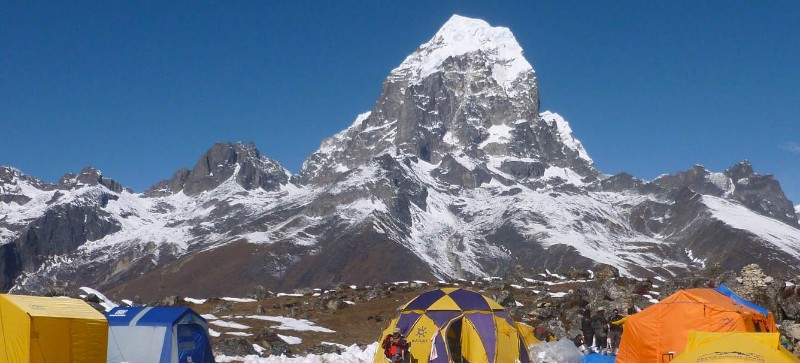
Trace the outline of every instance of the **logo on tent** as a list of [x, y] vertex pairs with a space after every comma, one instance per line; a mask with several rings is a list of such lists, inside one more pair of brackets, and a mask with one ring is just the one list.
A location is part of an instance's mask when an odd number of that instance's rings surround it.
[[761, 355], [753, 353], [749, 353], [734, 351], [729, 351], [727, 352], [715, 352], [706, 354], [699, 356], [696, 362], [710, 362], [717, 361], [723, 359], [731, 359], [739, 361], [766, 363], [765, 357]]
[[416, 334], [418, 338], [424, 338], [427, 334], [427, 327], [423, 326], [422, 326], [417, 329], [417, 333]]
[[111, 316], [125, 316], [128, 310], [121, 309], [116, 311], [112, 314], [109, 315]]

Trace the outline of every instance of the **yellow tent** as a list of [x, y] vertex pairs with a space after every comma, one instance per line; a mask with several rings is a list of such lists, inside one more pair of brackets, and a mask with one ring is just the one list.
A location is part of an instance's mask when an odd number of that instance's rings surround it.
[[676, 357], [671, 363], [734, 363], [753, 362], [776, 363], [800, 363], [799, 359], [779, 344], [779, 333], [730, 332], [726, 333], [721, 333], [698, 331], [691, 331], [688, 336], [687, 349]]
[[[530, 331], [520, 331], [521, 325], [517, 325], [502, 306], [480, 294], [470, 290], [461, 288], [441, 288], [424, 293], [413, 299], [401, 308], [399, 316], [393, 319], [380, 338], [380, 342], [397, 327], [411, 345], [409, 350], [411, 363], [442, 363], [468, 361], [472, 363], [506, 363], [511, 362], [530, 363], [526, 340], [535, 341]], [[383, 349], [379, 348], [374, 358], [373, 363], [382, 363], [387, 362]]]
[[103, 315], [81, 300], [68, 298], [55, 298], [0, 294], [0, 361], [10, 363], [106, 363], [108, 323]]

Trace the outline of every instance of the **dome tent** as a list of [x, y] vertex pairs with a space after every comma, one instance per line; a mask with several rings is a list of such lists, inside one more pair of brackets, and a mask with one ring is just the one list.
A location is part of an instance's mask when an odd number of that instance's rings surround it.
[[618, 356], [616, 362], [623, 363], [659, 363], [685, 350], [689, 331], [696, 330], [714, 332], [774, 332], [778, 329], [768, 315], [764, 315], [762, 310], [757, 310], [740, 303], [713, 289], [707, 288], [693, 288], [679, 291], [651, 306], [628, 317], [625, 323]]
[[[522, 363], [530, 363], [528, 350], [523, 339], [523, 334], [504, 308], [490, 299], [471, 290], [460, 288], [442, 288], [422, 293], [400, 308], [399, 316], [393, 319], [387, 328], [381, 333], [380, 341], [398, 327], [410, 344], [411, 363], [442, 363], [468, 361], [472, 363], [501, 363], [518, 361]], [[374, 358], [375, 363], [386, 362], [382, 349], [378, 349]]]

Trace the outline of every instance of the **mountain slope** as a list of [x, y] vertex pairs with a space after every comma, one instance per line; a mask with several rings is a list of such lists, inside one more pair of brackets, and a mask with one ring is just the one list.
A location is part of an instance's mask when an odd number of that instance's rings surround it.
[[774, 177], [756, 174], [746, 160], [719, 174], [696, 165], [687, 171], [646, 181], [624, 174], [610, 176], [600, 173], [565, 119], [556, 113], [540, 110], [536, 74], [508, 29], [492, 27], [482, 20], [453, 16], [436, 34], [394, 69], [383, 83], [383, 92], [371, 110], [357, 117], [351, 126], [328, 139], [306, 160], [300, 173], [294, 176], [249, 144], [215, 144], [191, 169], [183, 169], [141, 194], [132, 193], [92, 168], [52, 186], [12, 168], [0, 168], [0, 249], [4, 288], [40, 293], [77, 284], [96, 286], [120, 294], [150, 298], [173, 293], [208, 295], [245, 292], [256, 285], [285, 290], [306, 286], [331, 286], [341, 283], [370, 284], [383, 281], [443, 278], [470, 278], [508, 274], [515, 266], [563, 271], [604, 263], [618, 267], [623, 274], [641, 276], [667, 275], [715, 264], [734, 270], [755, 261], [772, 273], [799, 273], [800, 243], [797, 215]]

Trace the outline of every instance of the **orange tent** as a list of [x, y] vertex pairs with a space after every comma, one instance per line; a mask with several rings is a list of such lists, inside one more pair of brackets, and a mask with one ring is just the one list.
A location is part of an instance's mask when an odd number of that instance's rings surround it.
[[775, 332], [777, 328], [771, 315], [766, 316], [754, 309], [738, 303], [713, 289], [701, 289], [697, 288], [679, 291], [657, 303], [629, 317], [626, 321], [616, 362], [621, 363], [667, 363], [676, 355], [684, 351], [690, 330], [717, 332], [756, 332], [760, 331]]

